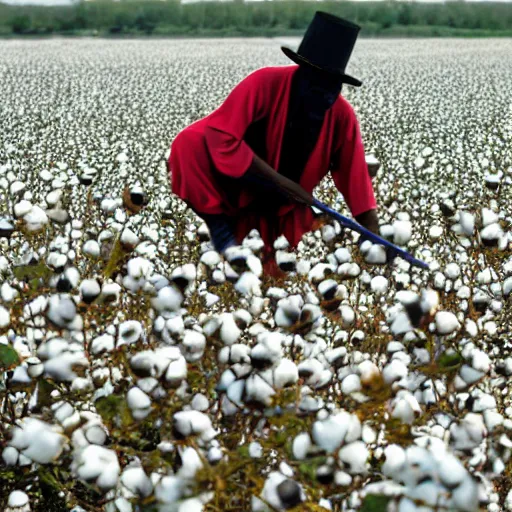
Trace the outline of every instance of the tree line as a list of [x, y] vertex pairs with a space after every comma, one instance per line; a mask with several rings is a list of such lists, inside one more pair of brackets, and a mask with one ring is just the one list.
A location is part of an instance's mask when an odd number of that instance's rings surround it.
[[278, 0], [246, 3], [241, 0], [233, 0], [229, 2], [202, 2], [183, 4], [176, 0], [127, 0], [114, 2], [110, 0], [80, 1], [72, 6], [13, 6], [0, 3], [0, 35], [40, 35], [57, 34], [80, 35], [139, 35], [265, 36], [295, 34], [302, 34], [316, 10], [321, 9], [351, 20], [362, 26], [361, 36], [386, 35], [438, 36], [449, 35], [473, 36], [512, 35], [512, 3], [503, 3], [451, 1], [443, 3], [409, 3], [390, 0], [381, 2], [330, 1]]

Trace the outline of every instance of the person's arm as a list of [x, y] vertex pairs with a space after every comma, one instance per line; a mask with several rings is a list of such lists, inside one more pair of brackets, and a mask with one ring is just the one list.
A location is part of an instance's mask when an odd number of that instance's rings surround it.
[[313, 205], [314, 199], [312, 195], [307, 192], [297, 183], [282, 175], [277, 172], [261, 158], [257, 155], [253, 153], [253, 159], [246, 173], [242, 176], [242, 180], [249, 184], [277, 191], [287, 198], [291, 201], [308, 205]]
[[333, 167], [331, 173], [336, 186], [343, 196], [353, 216], [357, 222], [374, 233], [379, 235], [379, 222], [377, 210], [377, 205], [374, 194], [372, 182], [366, 162], [364, 147], [356, 114], [350, 105], [345, 104], [344, 115], [341, 127], [342, 142], [333, 159]]

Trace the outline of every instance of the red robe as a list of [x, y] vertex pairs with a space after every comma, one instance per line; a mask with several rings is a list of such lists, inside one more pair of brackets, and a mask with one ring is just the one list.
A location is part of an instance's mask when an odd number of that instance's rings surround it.
[[[278, 166], [288, 108], [292, 75], [299, 66], [292, 66], [266, 67], [253, 72], [235, 87], [221, 106], [209, 115], [193, 123], [180, 132], [172, 143], [168, 166], [173, 192], [197, 212], [208, 214], [223, 213], [237, 218], [236, 235], [239, 242], [254, 228], [258, 229], [267, 246], [283, 233], [292, 247], [296, 246], [303, 234], [311, 230], [314, 216], [310, 207], [297, 204], [285, 204], [279, 208], [276, 218], [267, 219], [247, 209], [255, 197], [247, 186], [234, 196], [218, 173], [231, 178], [241, 177], [248, 169], [254, 153], [243, 137], [250, 124], [264, 118], [268, 119], [266, 134], [266, 161], [275, 170]], [[368, 171], [358, 121], [351, 105], [341, 95], [327, 112], [315, 146], [310, 155], [299, 183], [310, 194], [330, 170], [336, 186], [343, 196], [353, 216], [377, 208], [371, 180]]]

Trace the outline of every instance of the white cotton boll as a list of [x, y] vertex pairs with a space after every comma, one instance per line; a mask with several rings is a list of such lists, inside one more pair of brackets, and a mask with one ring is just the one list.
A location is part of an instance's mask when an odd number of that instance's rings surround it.
[[142, 497], [144, 498], [149, 496], [153, 490], [153, 486], [151, 481], [142, 468], [138, 467], [132, 467], [124, 470], [121, 476], [121, 483], [136, 496]]
[[392, 240], [394, 235], [394, 226], [390, 224], [385, 224], [380, 226], [379, 230], [380, 234], [381, 237], [384, 238], [388, 240]]
[[249, 401], [255, 401], [263, 404], [267, 406], [271, 404], [271, 397], [275, 395], [275, 391], [270, 384], [267, 383], [259, 374], [254, 374], [249, 376], [246, 380], [245, 386], [246, 400]]
[[487, 268], [477, 273], [476, 279], [477, 281], [480, 285], [486, 284], [490, 284], [491, 283], [493, 278], [492, 279], [491, 269]]
[[192, 362], [199, 360], [202, 356], [206, 345], [206, 339], [204, 335], [194, 330], [186, 330], [182, 342], [182, 346], [184, 350], [184, 354], [187, 361]]
[[220, 339], [227, 345], [231, 345], [235, 343], [241, 336], [242, 332], [235, 322], [234, 316], [230, 313], [223, 313], [220, 318], [221, 322], [220, 333]]
[[129, 320], [124, 322], [120, 325], [118, 330], [117, 347], [124, 345], [128, 345], [133, 344], [143, 337], [144, 333], [143, 326], [137, 321], [133, 320]]
[[183, 479], [176, 476], [163, 476], [157, 483], [153, 482], [155, 489], [155, 496], [159, 502], [166, 504], [175, 504], [181, 497], [185, 490], [186, 483]]
[[338, 248], [335, 252], [334, 254], [339, 264], [347, 263], [352, 261], [352, 256], [350, 252], [347, 248]]
[[249, 456], [252, 458], [261, 458], [263, 454], [263, 449], [260, 443], [256, 442], [251, 442], [249, 445]]
[[293, 442], [292, 447], [293, 456], [298, 460], [304, 460], [307, 456], [312, 444], [311, 439], [308, 433], [302, 433], [295, 437]]
[[347, 395], [356, 392], [360, 391], [362, 388], [361, 381], [358, 375], [352, 374], [345, 377], [342, 382], [341, 387], [341, 392]]
[[506, 297], [510, 296], [512, 293], [512, 277], [508, 277], [503, 283], [503, 295]]
[[395, 221], [393, 224], [393, 232], [394, 230], [393, 239], [395, 244], [401, 246], [405, 245], [409, 242], [412, 237], [412, 226], [411, 222], [407, 221]]
[[446, 453], [439, 462], [438, 469], [438, 474], [443, 484], [448, 488], [452, 489], [461, 483], [463, 479], [469, 476], [464, 466], [453, 454]]
[[381, 245], [374, 244], [367, 253], [365, 257], [366, 262], [374, 265], [385, 264], [387, 259], [386, 256], [386, 249]]
[[346, 466], [349, 473], [353, 475], [356, 474], [365, 474], [367, 471], [367, 461], [369, 454], [368, 448], [367, 448], [365, 443], [361, 441], [356, 441], [342, 447], [338, 453], [339, 460]]
[[66, 442], [66, 438], [61, 433], [61, 428], [44, 422], [34, 418], [27, 417], [20, 421], [20, 425], [15, 427], [12, 432], [12, 438], [9, 445], [17, 449], [22, 455], [35, 462], [42, 464], [50, 463], [58, 458]]
[[336, 233], [335, 228], [331, 225], [327, 224], [327, 225], [322, 226], [321, 232], [322, 236], [322, 240], [326, 243], [329, 243], [333, 241], [336, 237]]
[[461, 327], [459, 322], [456, 316], [452, 312], [441, 311], [436, 313], [435, 317], [436, 329], [439, 334], [449, 334], [457, 330]]
[[453, 491], [452, 490], [451, 506], [459, 510], [467, 512], [476, 512], [478, 509], [479, 498], [478, 500], [478, 486], [471, 476], [467, 474], [462, 483]]
[[429, 230], [429, 236], [432, 240], [436, 240], [442, 237], [443, 233], [443, 230], [442, 226], [437, 225], [433, 225]]
[[187, 375], [187, 365], [186, 361], [184, 357], [179, 357], [179, 358], [170, 362], [167, 368], [165, 375], [165, 379], [168, 384], [174, 387], [178, 387], [182, 381], [186, 379]]
[[248, 268], [252, 273], [258, 277], [262, 277], [261, 276], [263, 272], [263, 267], [260, 259], [256, 256], [252, 254], [248, 254], [246, 261], [246, 264]]
[[181, 411], [174, 414], [174, 426], [177, 432], [179, 432], [184, 438], [193, 435], [199, 435], [203, 441], [208, 441], [214, 438], [216, 434], [215, 430], [213, 429], [211, 421], [208, 415], [196, 410], [190, 410], [186, 411]]
[[355, 312], [352, 307], [351, 307], [347, 305], [342, 305], [339, 309], [340, 311], [342, 322], [343, 327], [349, 327], [353, 325], [355, 321], [356, 317]]
[[183, 295], [173, 286], [167, 286], [160, 289], [158, 292], [156, 297], [151, 299], [152, 306], [160, 313], [167, 312], [174, 312], [180, 309], [183, 299]]
[[209, 407], [209, 404], [208, 399], [205, 395], [201, 393], [196, 393], [194, 397], [191, 402], [191, 407], [195, 410], [202, 412], [207, 411]]
[[149, 409], [151, 406], [151, 401], [150, 397], [139, 388], [136, 386], [130, 389], [127, 394], [127, 403], [131, 410], [141, 409]]
[[408, 369], [406, 365], [401, 361], [397, 359], [393, 359], [390, 363], [385, 366], [382, 373], [384, 380], [387, 384], [391, 384], [396, 381], [400, 380], [408, 375]]
[[3, 450], [2, 455], [2, 459], [6, 466], [15, 466], [18, 462], [18, 450], [16, 450], [16, 448], [8, 446]]
[[89, 240], [83, 245], [82, 250], [82, 252], [86, 255], [92, 258], [98, 258], [100, 255], [100, 246], [96, 240]]
[[22, 218], [32, 210], [33, 206], [31, 202], [26, 200], [21, 200], [14, 205], [14, 216], [18, 218]]
[[191, 447], [184, 447], [180, 452], [182, 462], [182, 466], [178, 472], [178, 476], [185, 479], [193, 479], [198, 471], [204, 466], [199, 455], [195, 449]]
[[10, 314], [8, 310], [2, 306], [0, 304], [0, 329], [3, 329], [7, 327], [10, 323]]
[[279, 364], [275, 369], [273, 373], [273, 378], [272, 383], [277, 389], [281, 389], [287, 386], [294, 384], [298, 381], [299, 377], [299, 372], [297, 367], [295, 363], [288, 359], [282, 359]]
[[27, 228], [31, 231], [35, 231], [40, 229], [49, 222], [48, 216], [46, 214], [41, 208], [37, 206], [33, 206], [33, 207], [28, 213], [24, 215], [23, 219], [27, 225]]
[[382, 471], [384, 475], [390, 477], [394, 478], [396, 475], [400, 474], [406, 462], [406, 453], [404, 449], [400, 446], [395, 444], [391, 444], [385, 448], [384, 453], [385, 457], [385, 461], [382, 467]]
[[93, 302], [101, 293], [101, 288], [97, 280], [93, 279], [87, 279], [82, 281], [80, 285], [80, 293], [84, 302], [88, 304]]
[[125, 228], [122, 232], [120, 239], [121, 243], [126, 247], [130, 248], [134, 248], [139, 244], [140, 240], [138, 236], [130, 229], [129, 228]]
[[360, 363], [357, 369], [359, 373], [361, 382], [364, 384], [370, 384], [372, 381], [380, 376], [380, 371], [376, 365], [372, 361], [366, 360]]
[[484, 227], [498, 222], [499, 220], [499, 216], [495, 212], [488, 208], [483, 208], [482, 211], [482, 223]]
[[261, 282], [257, 275], [252, 272], [244, 272], [237, 281], [235, 285], [235, 290], [239, 293], [245, 296], [255, 296], [260, 297], [262, 294], [260, 284], [261, 286]]
[[342, 411], [337, 414], [330, 415], [326, 419], [315, 421], [312, 428], [312, 436], [313, 440], [316, 445], [330, 453], [335, 451], [342, 443], [348, 431], [350, 420], [350, 414], [345, 411]]
[[382, 295], [386, 293], [388, 289], [388, 280], [383, 276], [375, 276], [371, 281], [371, 290], [377, 295]]
[[7, 504], [8, 508], [4, 512], [30, 512], [31, 510], [29, 499], [28, 495], [25, 492], [18, 490], [10, 492]]
[[105, 352], [109, 352], [113, 350], [115, 345], [115, 340], [113, 336], [108, 334], [104, 334], [94, 339], [91, 343], [91, 353], [95, 355]]
[[499, 239], [503, 236], [503, 232], [501, 227], [498, 223], [494, 223], [486, 226], [480, 233], [480, 237], [484, 240], [489, 242], [493, 241], [497, 241]]
[[459, 265], [456, 263], [450, 263], [446, 266], [445, 270], [445, 274], [448, 278], [453, 280], [457, 278], [461, 275], [461, 271]]
[[446, 278], [444, 274], [440, 272], [436, 272], [436, 273], [434, 277], [433, 287], [439, 290], [444, 290], [445, 288], [446, 282]]
[[398, 418], [403, 423], [411, 425], [416, 418], [416, 414], [421, 414], [421, 409], [415, 397], [406, 390], [400, 390], [392, 401], [391, 406], [392, 410], [391, 415], [394, 418]]
[[472, 354], [472, 367], [477, 370], [486, 373], [490, 371], [491, 365], [491, 361], [488, 355], [483, 350], [475, 349]]
[[472, 236], [474, 232], [475, 224], [475, 219], [474, 215], [468, 212], [462, 211], [459, 214], [459, 221], [461, 228], [463, 234], [467, 236]]
[[72, 465], [72, 470], [79, 478], [89, 482], [94, 482], [104, 491], [111, 489], [116, 486], [120, 471], [120, 468], [116, 452], [100, 446], [91, 444], [80, 450], [76, 455]]

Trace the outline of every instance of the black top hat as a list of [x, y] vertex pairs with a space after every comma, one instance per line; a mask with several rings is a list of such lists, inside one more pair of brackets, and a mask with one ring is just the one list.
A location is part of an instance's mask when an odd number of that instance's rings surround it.
[[304, 36], [297, 52], [285, 47], [280, 47], [286, 56], [300, 65], [306, 64], [313, 67], [342, 77], [344, 83], [356, 86], [360, 86], [362, 82], [344, 73], [361, 27], [351, 22], [325, 12], [317, 11]]

